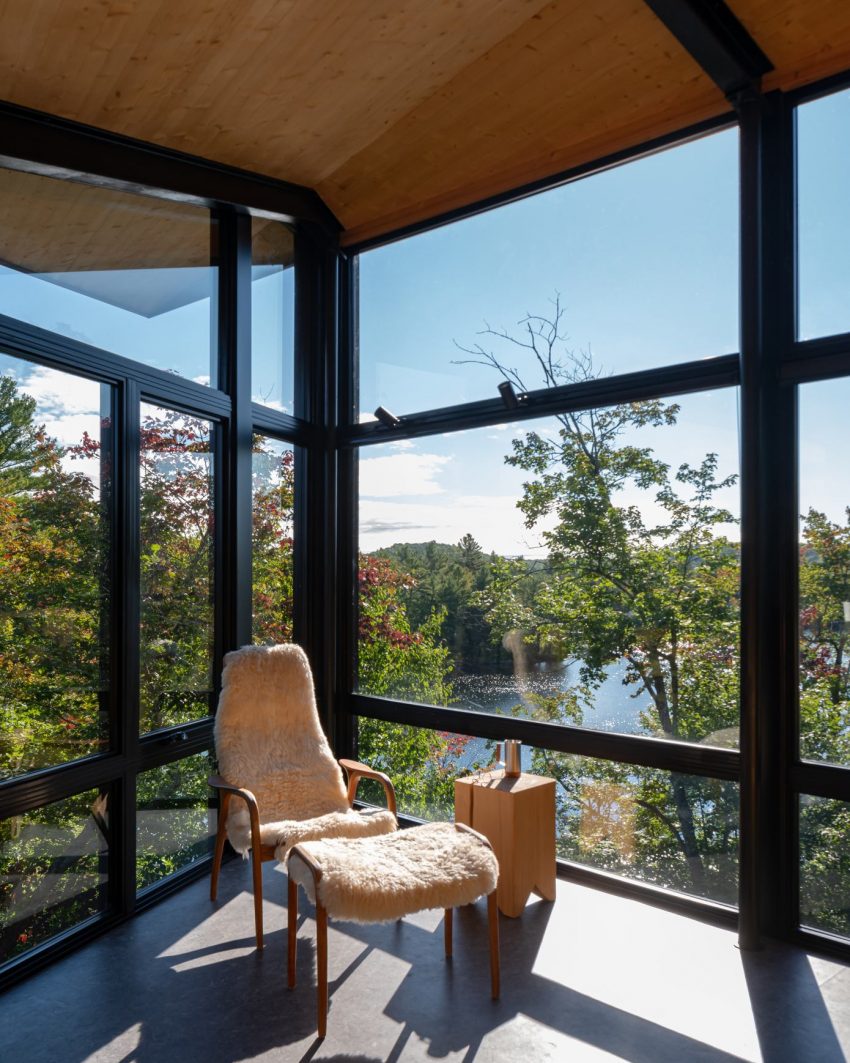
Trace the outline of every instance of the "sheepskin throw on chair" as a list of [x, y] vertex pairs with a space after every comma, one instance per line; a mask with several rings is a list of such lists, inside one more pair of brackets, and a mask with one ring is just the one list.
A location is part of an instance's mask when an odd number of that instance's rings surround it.
[[[274, 846], [277, 860], [284, 860], [290, 848], [301, 841], [330, 837], [361, 837], [395, 831], [396, 817], [386, 810], [359, 812], [350, 807], [341, 770], [333, 756], [318, 718], [311, 670], [305, 652], [294, 643], [274, 646], [248, 646], [225, 656], [220, 700], [215, 723], [215, 742], [220, 772], [229, 783], [252, 791], [260, 809], [262, 845]], [[232, 847], [244, 855], [251, 846], [249, 813], [241, 802], [232, 805], [227, 821], [227, 835]]]

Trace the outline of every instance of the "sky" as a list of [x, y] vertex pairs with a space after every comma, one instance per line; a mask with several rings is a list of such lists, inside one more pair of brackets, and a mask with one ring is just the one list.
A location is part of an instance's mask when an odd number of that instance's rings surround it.
[[[380, 403], [399, 414], [495, 396], [500, 375], [489, 366], [456, 364], [478, 343], [518, 370], [529, 389], [544, 383], [526, 352], [505, 340], [482, 333], [489, 328], [518, 338], [525, 314], [549, 315], [557, 297], [563, 310], [564, 350], [591, 356], [596, 371], [607, 375], [734, 352], [738, 345], [737, 130], [724, 131], [510, 205], [363, 254], [360, 263], [361, 420]], [[526, 475], [503, 461], [522, 426], [505, 425], [361, 449], [361, 549], [372, 550], [401, 541], [456, 541], [469, 531], [485, 549], [512, 555], [540, 555], [540, 529], [526, 530], [516, 506]], [[188, 302], [149, 317], [0, 265], [0, 312], [207, 384], [210, 378], [215, 268], [133, 271], [87, 278], [104, 295], [140, 285], [155, 299], [181, 279]], [[798, 119], [799, 334], [801, 339], [850, 329], [850, 91], [802, 106]], [[801, 511], [813, 504], [838, 520], [850, 498], [850, 470], [839, 441], [850, 397], [850, 380], [801, 387]], [[293, 270], [258, 270], [252, 283], [253, 398], [279, 409], [292, 410]], [[674, 399], [682, 408], [674, 426], [638, 433], [672, 469], [717, 452], [721, 477], [738, 473], [737, 388]], [[12, 373], [39, 404], [39, 418], [63, 444], [79, 441], [83, 428], [96, 435], [101, 389], [91, 381], [0, 355], [0, 371]], [[648, 522], [660, 515], [651, 495], [630, 489], [621, 500], [640, 505]], [[551, 417], [525, 426], [551, 436], [557, 424]], [[738, 489], [727, 489], [721, 503], [738, 514]], [[132, 240], [131, 210], [122, 239]]]
[[[738, 349], [738, 131], [727, 130], [480, 216], [366, 253], [360, 260], [361, 421], [380, 403], [397, 414], [495, 396], [500, 376], [492, 367], [456, 364], [478, 343], [520, 374], [528, 388], [543, 386], [528, 353], [503, 339], [480, 333], [486, 328], [520, 337], [525, 314], [548, 315], [557, 296], [564, 311], [565, 349], [591, 354], [597, 371], [605, 375], [721, 355]], [[532, 556], [539, 552], [539, 535], [525, 529], [516, 508], [524, 476], [504, 462], [515, 429], [503, 426], [361, 451], [361, 549], [372, 550], [400, 541], [456, 541], [468, 530], [487, 550]], [[850, 329], [850, 91], [805, 105], [799, 110], [799, 335], [802, 339]], [[850, 381], [802, 386], [800, 511], [816, 506], [841, 521], [850, 498], [850, 468], [836, 445], [850, 399]], [[710, 452], [718, 454], [720, 477], [739, 473], [738, 391], [726, 390], [674, 399], [682, 408], [675, 425], [638, 434], [675, 471], [683, 461], [693, 465]], [[660, 516], [652, 494], [631, 489], [621, 501], [639, 505], [648, 523]], [[736, 487], [717, 499], [737, 516], [740, 504]], [[737, 539], [738, 528], [726, 526], [721, 531]], [[526, 427], [537, 430], [550, 422], [530, 422]]]

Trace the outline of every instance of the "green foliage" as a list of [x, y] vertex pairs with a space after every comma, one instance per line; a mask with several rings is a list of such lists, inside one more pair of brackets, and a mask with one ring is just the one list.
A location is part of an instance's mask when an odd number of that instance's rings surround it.
[[149, 731], [199, 718], [210, 713], [209, 694], [212, 688], [213, 592], [213, 506], [212, 453], [209, 423], [168, 410], [159, 410], [143, 419], [140, 458], [141, 629], [140, 692], [141, 731]]
[[294, 555], [293, 525], [294, 505], [294, 451], [286, 448], [281, 455], [261, 435], [255, 435], [253, 447], [252, 524], [253, 641], [259, 644], [272, 644], [292, 640]]
[[[557, 698], [532, 699], [532, 715], [548, 722], [580, 724], [612, 665], [623, 665], [626, 690], [638, 702], [643, 731], [662, 738], [730, 744], [738, 721], [738, 549], [720, 532], [734, 517], [713, 499], [736, 478], [718, 476], [718, 456], [708, 453], [699, 465], [671, 468], [640, 442], [643, 429], [676, 426], [679, 407], [654, 400], [562, 414], [553, 433], [529, 431], [514, 440], [506, 462], [528, 474], [518, 506], [529, 529], [537, 529], [547, 550], [546, 577], [531, 585], [529, 567], [520, 561], [496, 560], [490, 584], [481, 595], [495, 639], [506, 638], [513, 630], [555, 658], [579, 661], [579, 682]], [[574, 757], [535, 751], [534, 766], [558, 780], [559, 846], [574, 858], [677, 888], [725, 899], [734, 896], [736, 832], [733, 789], [707, 780], [589, 760], [578, 769]], [[556, 300], [553, 319], [528, 316], [522, 337], [489, 332], [498, 349], [523, 347], [550, 386], [592, 379], [595, 374], [589, 354], [559, 353], [562, 311]], [[504, 355], [477, 345], [471, 360], [495, 369], [524, 391], [526, 384]], [[652, 522], [638, 506], [627, 502], [638, 491], [651, 501]], [[593, 808], [601, 795], [613, 803], [605, 817]]]

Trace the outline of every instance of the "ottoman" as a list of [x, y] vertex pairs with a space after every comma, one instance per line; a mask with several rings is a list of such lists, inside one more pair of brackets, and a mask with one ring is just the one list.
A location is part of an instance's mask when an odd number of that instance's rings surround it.
[[445, 909], [444, 939], [447, 958], [452, 954], [452, 908], [468, 904], [485, 894], [488, 900], [491, 989], [493, 1000], [499, 997], [499, 952], [496, 892], [499, 865], [487, 839], [463, 824], [431, 823], [389, 834], [353, 839], [338, 838], [304, 842], [293, 847], [288, 857], [288, 987], [295, 987], [297, 888], [301, 885], [316, 908], [317, 945], [318, 1036], [326, 1036], [328, 998], [327, 981], [327, 916], [362, 923], [393, 921], [423, 909]]

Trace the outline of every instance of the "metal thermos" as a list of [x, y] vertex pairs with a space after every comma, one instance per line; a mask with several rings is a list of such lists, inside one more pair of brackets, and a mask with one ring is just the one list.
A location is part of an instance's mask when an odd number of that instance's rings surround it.
[[508, 777], [518, 777], [521, 773], [521, 740], [511, 739], [505, 741], [505, 775]]

